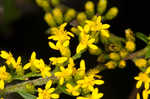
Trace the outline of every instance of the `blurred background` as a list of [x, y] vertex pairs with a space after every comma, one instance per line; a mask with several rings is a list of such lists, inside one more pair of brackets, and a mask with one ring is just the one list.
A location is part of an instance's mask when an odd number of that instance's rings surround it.
[[[21, 55], [26, 62], [28, 60], [32, 52], [32, 51], [36, 51], [38, 56], [38, 57], [42, 58], [46, 61], [47, 65], [49, 62], [48, 58], [55, 55], [52, 50], [48, 47], [48, 38], [47, 40], [48, 35], [44, 32], [49, 28], [48, 25], [44, 22], [43, 15], [44, 17], [44, 12], [42, 8], [41, 8], [36, 5], [34, 0], [0, 0], [0, 50], [4, 50], [11, 51], [16, 57]], [[137, 32], [141, 32], [147, 35], [149, 35], [149, 25], [148, 21], [150, 20], [148, 15], [149, 13], [148, 11], [150, 7], [148, 5], [148, 0], [108, 0], [108, 8], [109, 8], [113, 6], [117, 6], [119, 9], [119, 14], [114, 20], [106, 22], [111, 25], [110, 31], [113, 33], [122, 37], [124, 37], [124, 30], [130, 27], [133, 31]], [[104, 95], [103, 99], [135, 99], [131, 97], [134, 96], [136, 91], [135, 88], [135, 84], [136, 82], [133, 77], [137, 75], [139, 71], [134, 65], [132, 62], [128, 61], [128, 66], [124, 69], [107, 70], [102, 72], [103, 78], [105, 82], [106, 83], [102, 86], [100, 91], [104, 93]], [[84, 5], [87, 0], [62, 0], [62, 3], [70, 7], [74, 8], [78, 11], [80, 11], [84, 10]], [[93, 56], [86, 57], [86, 52], [85, 55], [84, 59], [89, 60], [91, 60], [86, 63], [89, 67], [94, 65], [95, 63], [94, 59], [97, 59]], [[143, 42], [137, 39], [136, 41], [137, 45], [137, 50], [142, 49], [145, 45]], [[65, 95], [64, 96], [63, 94], [61, 99], [64, 99]], [[93, 0], [95, 3], [99, 0]]]

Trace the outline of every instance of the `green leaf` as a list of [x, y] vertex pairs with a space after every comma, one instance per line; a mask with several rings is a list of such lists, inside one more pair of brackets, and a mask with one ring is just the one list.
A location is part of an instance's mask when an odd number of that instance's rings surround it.
[[137, 32], [136, 35], [136, 37], [140, 39], [146, 43], [147, 44], [148, 43], [148, 39], [147, 36], [140, 32]]
[[147, 46], [146, 51], [146, 52], [145, 58], [147, 58], [145, 59], [150, 58], [150, 46]]
[[17, 93], [20, 95], [25, 99], [36, 99], [36, 96], [33, 95], [24, 91], [21, 91]]

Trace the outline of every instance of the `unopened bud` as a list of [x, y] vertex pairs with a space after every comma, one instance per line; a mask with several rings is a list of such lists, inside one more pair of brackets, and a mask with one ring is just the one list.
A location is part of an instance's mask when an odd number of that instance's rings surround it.
[[87, 17], [85, 13], [84, 12], [80, 12], [80, 14], [79, 12], [77, 16], [77, 20], [80, 24], [84, 24], [86, 19], [87, 19]]
[[77, 12], [73, 9], [68, 9], [68, 10], [65, 15], [65, 21], [68, 22], [72, 20], [74, 17], [75, 19], [76, 13]]
[[95, 11], [94, 7], [94, 3], [91, 1], [87, 1], [85, 5], [86, 15], [87, 13], [88, 17], [92, 17], [94, 14], [95, 13], [94, 9]]
[[117, 16], [118, 12], [118, 8], [117, 7], [113, 7], [109, 9], [104, 18], [107, 20], [111, 20], [115, 18]]
[[102, 15], [105, 11], [107, 7], [107, 0], [99, 0], [97, 7], [97, 10], [98, 14]]
[[61, 9], [57, 8], [55, 8], [55, 10], [54, 8], [52, 12], [54, 17], [54, 18], [57, 24], [58, 22], [59, 25], [63, 23], [63, 15]]
[[45, 20], [48, 25], [52, 27], [56, 26], [56, 24], [54, 20], [52, 15], [50, 14], [52, 13], [46, 13], [44, 17]]

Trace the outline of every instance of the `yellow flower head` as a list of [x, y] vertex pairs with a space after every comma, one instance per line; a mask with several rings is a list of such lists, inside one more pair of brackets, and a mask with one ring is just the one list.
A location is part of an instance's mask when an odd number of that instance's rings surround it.
[[101, 21], [101, 16], [98, 16], [95, 21], [87, 20], [86, 23], [90, 26], [90, 30], [94, 32], [98, 31], [101, 32], [101, 36], [106, 37], [108, 37], [106, 38], [110, 37], [108, 30], [108, 28], [111, 26], [108, 24], [102, 24]]
[[56, 72], [55, 75], [59, 80], [59, 84], [62, 85], [63, 84], [65, 80], [69, 80], [71, 78], [72, 74], [72, 70], [69, 68], [65, 68], [61, 66], [60, 69], [61, 71], [60, 72]]
[[141, 67], [146, 67], [147, 63], [147, 61], [143, 58], [139, 58], [141, 59], [136, 59], [135, 62], [136, 66]]
[[1, 67], [0, 68], [0, 89], [4, 89], [4, 81], [6, 80], [7, 81], [11, 79], [11, 75], [7, 72], [6, 73], [6, 68], [7, 67], [3, 66]]
[[135, 80], [139, 80], [138, 81], [136, 85], [136, 88], [140, 88], [142, 84], [143, 83], [144, 83], [145, 89], [149, 89], [150, 78], [149, 75], [150, 71], [150, 67], [148, 67], [146, 71], [143, 73], [144, 72], [140, 72], [138, 76], [134, 77]]
[[5, 51], [2, 50], [0, 56], [4, 59], [6, 60], [6, 64], [9, 65], [13, 63], [15, 63], [15, 59], [14, 59], [12, 54], [9, 52], [9, 53]]
[[80, 42], [77, 47], [76, 52], [76, 53], [80, 53], [80, 52], [88, 47], [92, 49], [98, 49], [98, 47], [92, 43], [96, 42], [95, 41], [95, 39], [94, 38], [90, 38], [90, 35], [83, 33], [80, 35], [81, 39], [80, 37]]
[[42, 59], [39, 60], [39, 61], [35, 63], [36, 69], [37, 67], [40, 71], [43, 78], [48, 77], [52, 76], [51, 75], [50, 70], [52, 69], [48, 66], [46, 66], [46, 65]]
[[78, 79], [77, 84], [81, 86], [81, 88], [91, 91], [95, 90], [94, 89], [94, 85], [97, 84], [95, 85], [100, 85], [104, 84], [104, 81], [102, 80], [95, 80], [93, 76], [85, 76], [84, 79], [79, 80]]
[[66, 57], [52, 57], [48, 59], [52, 62], [52, 65], [62, 64], [68, 60], [68, 58]]
[[73, 96], [77, 96], [81, 93], [79, 93], [79, 88], [80, 86], [79, 85], [73, 86], [71, 84], [67, 83], [66, 86], [67, 89], [66, 90], [67, 92], [72, 94]]
[[[38, 61], [38, 59], [36, 59], [36, 52], [32, 52], [30, 60], [29, 60], [29, 63], [25, 64], [23, 68], [24, 70], [26, 70], [31, 67], [33, 69], [35, 68], [35, 63], [36, 63], [36, 61]], [[32, 66], [32, 67], [31, 66]]]
[[61, 25], [57, 28], [56, 27], [52, 28], [51, 32], [52, 30], [52, 35], [47, 38], [49, 39], [53, 39], [51, 40], [57, 41], [61, 43], [62, 43], [67, 40], [70, 40], [70, 36], [73, 37], [75, 36], [71, 33], [64, 30], [64, 29], [67, 24], [68, 23], [65, 23]]
[[86, 97], [77, 97], [77, 99], [101, 99], [103, 97], [103, 93], [98, 93], [98, 88], [95, 88], [92, 92], [92, 94]]
[[52, 82], [53, 81], [49, 80], [46, 85], [44, 90], [43, 90], [40, 88], [38, 88], [38, 95], [37, 99], [52, 99], [50, 98], [54, 99], [52, 98], [57, 99], [59, 98], [59, 95], [55, 93], [53, 93], [55, 90], [55, 88], [50, 88], [52, 84]]

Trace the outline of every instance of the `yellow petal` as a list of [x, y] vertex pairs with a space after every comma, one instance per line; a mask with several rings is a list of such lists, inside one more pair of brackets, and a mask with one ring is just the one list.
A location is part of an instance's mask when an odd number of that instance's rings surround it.
[[87, 46], [91, 47], [90, 48], [95, 50], [99, 48], [95, 45], [93, 44], [91, 44]]
[[49, 46], [53, 49], [58, 50], [58, 49], [54, 43], [50, 42], [49, 41]]
[[50, 88], [52, 84], [52, 80], [49, 80], [46, 84], [45, 89], [49, 89]]
[[36, 59], [36, 52], [34, 50], [31, 55], [31, 60], [32, 60]]
[[3, 90], [4, 88], [4, 80], [0, 80], [0, 89]]
[[23, 69], [26, 70], [31, 66], [31, 63], [28, 63], [24, 65]]
[[68, 41], [70, 40], [68, 40], [64, 42], [63, 45], [64, 47], [68, 47], [70, 42]]
[[102, 80], [95, 80], [95, 82], [94, 80], [95, 84], [99, 85], [104, 84], [104, 81]]
[[80, 68], [84, 70], [85, 70], [85, 62], [86, 61], [82, 60], [80, 62]]
[[136, 99], [140, 99], [140, 95], [141, 94], [137, 93]]
[[108, 24], [103, 24], [101, 29], [104, 30], [102, 29], [107, 29], [111, 26]]
[[145, 85], [145, 89], [149, 89], [149, 83], [146, 82]]
[[74, 96], [78, 96], [80, 93], [77, 91], [73, 91], [72, 94]]
[[51, 94], [51, 98], [55, 98], [53, 99], [59, 98], [59, 95], [57, 94]]
[[140, 88], [142, 84], [142, 81], [138, 81], [136, 85], [136, 88]]

